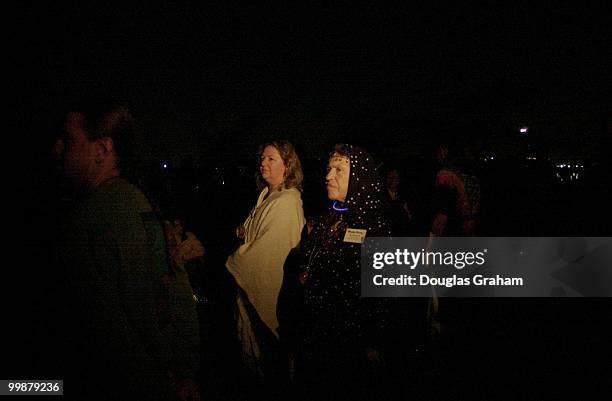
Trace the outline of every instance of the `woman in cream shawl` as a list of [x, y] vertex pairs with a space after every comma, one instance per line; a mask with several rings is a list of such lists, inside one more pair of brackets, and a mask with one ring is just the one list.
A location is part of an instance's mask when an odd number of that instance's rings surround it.
[[237, 298], [237, 326], [246, 365], [267, 381], [274, 381], [273, 377], [280, 373], [281, 360], [278, 339], [278, 323], [276, 311], [278, 297], [283, 278], [283, 266], [289, 252], [299, 243], [301, 231], [305, 223], [300, 192], [303, 175], [300, 162], [292, 145], [285, 141], [274, 141], [260, 146], [260, 162], [257, 183], [261, 191], [256, 204], [242, 226], [237, 229], [237, 235], [241, 242], [240, 247], [227, 259], [226, 266], [240, 288]]

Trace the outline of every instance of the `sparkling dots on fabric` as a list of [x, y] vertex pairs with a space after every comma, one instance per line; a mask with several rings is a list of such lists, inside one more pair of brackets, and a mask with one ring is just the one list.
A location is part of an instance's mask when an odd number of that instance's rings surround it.
[[304, 286], [306, 313], [303, 327], [300, 331], [303, 335], [304, 345], [306, 349], [316, 353], [328, 346], [332, 349], [338, 348], [338, 344], [345, 346], [358, 346], [372, 343], [386, 324], [386, 308], [384, 299], [360, 298], [360, 285], [361, 273], [360, 269], [361, 245], [342, 241], [347, 228], [366, 229], [366, 237], [390, 236], [390, 226], [385, 219], [381, 195], [381, 185], [373, 159], [363, 149], [350, 145], [345, 146], [349, 150], [350, 176], [347, 196], [345, 203], [339, 203], [337, 208], [349, 208], [344, 212], [338, 212], [331, 207], [318, 221], [302, 247], [303, 263], [300, 269], [308, 272], [308, 279]]

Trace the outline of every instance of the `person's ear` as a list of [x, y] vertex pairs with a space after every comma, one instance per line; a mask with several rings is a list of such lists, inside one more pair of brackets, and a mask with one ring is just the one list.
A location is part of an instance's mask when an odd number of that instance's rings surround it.
[[113, 154], [114, 148], [114, 143], [112, 138], [108, 137], [104, 137], [96, 139], [96, 163], [99, 164], [104, 160]]

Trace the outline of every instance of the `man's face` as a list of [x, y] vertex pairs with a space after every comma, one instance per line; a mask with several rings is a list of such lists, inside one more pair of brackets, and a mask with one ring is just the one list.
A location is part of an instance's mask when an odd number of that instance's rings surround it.
[[346, 199], [348, 190], [350, 173], [350, 162], [348, 157], [342, 156], [337, 154], [333, 154], [329, 161], [327, 169], [328, 173], [326, 179], [328, 198], [331, 200], [338, 200], [344, 202]]
[[57, 140], [53, 147], [53, 152], [61, 166], [63, 174], [74, 187], [79, 189], [83, 188], [87, 188], [94, 178], [96, 169], [96, 142], [88, 140], [84, 125], [84, 117], [79, 113], [72, 112], [67, 114], [62, 137]]

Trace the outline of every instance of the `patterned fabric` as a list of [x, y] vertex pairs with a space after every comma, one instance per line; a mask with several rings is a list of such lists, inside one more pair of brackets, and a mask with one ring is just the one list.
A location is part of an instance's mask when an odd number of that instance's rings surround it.
[[382, 188], [373, 159], [363, 150], [350, 145], [346, 145], [349, 152], [350, 164], [350, 176], [347, 197], [344, 203], [338, 202], [335, 208], [330, 206], [328, 211], [315, 225], [312, 232], [302, 247], [300, 270], [306, 279], [304, 285], [305, 317], [300, 332], [302, 336], [306, 357], [320, 356], [334, 358], [344, 358], [340, 354], [358, 355], [358, 348], [367, 346], [375, 347], [381, 338], [381, 330], [385, 328], [386, 309], [382, 299], [361, 299], [360, 294], [360, 272], [361, 245], [343, 241], [347, 228], [365, 229], [367, 237], [390, 236], [389, 226], [385, 218], [382, 197]]

